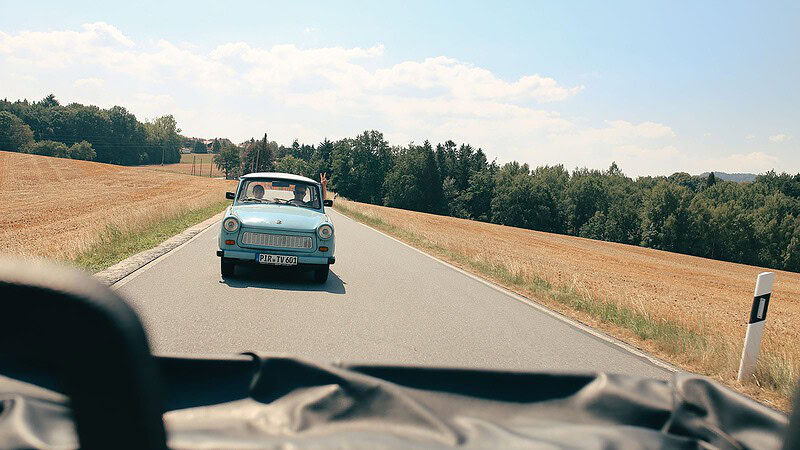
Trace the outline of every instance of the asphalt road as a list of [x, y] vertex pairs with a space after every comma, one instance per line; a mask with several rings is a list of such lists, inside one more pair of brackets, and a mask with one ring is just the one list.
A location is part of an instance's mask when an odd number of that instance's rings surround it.
[[647, 359], [559, 319], [331, 210], [337, 234], [336, 261], [326, 285], [315, 285], [311, 274], [257, 267], [237, 267], [237, 278], [221, 280], [216, 247], [218, 223], [192, 240], [119, 283], [118, 292], [130, 302], [143, 319], [154, 352], [208, 354], [251, 351], [291, 354], [324, 361], [366, 362], [555, 371], [599, 371], [665, 378], [671, 373]]

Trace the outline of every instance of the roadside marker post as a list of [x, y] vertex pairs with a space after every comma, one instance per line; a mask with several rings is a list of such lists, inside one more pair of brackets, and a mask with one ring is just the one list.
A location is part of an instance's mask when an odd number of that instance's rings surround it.
[[755, 370], [764, 328], [774, 280], [774, 272], [764, 272], [758, 275], [752, 305], [737, 379], [741, 382], [751, 378]]

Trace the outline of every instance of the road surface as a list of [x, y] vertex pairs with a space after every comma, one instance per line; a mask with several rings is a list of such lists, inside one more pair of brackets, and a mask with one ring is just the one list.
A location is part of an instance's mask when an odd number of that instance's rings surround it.
[[211, 227], [191, 241], [118, 283], [118, 292], [130, 302], [143, 319], [154, 352], [208, 354], [245, 352], [286, 353], [323, 361], [386, 363], [550, 371], [599, 371], [665, 378], [671, 373], [647, 359], [561, 320], [348, 218], [330, 210], [337, 231], [336, 261], [326, 285], [313, 284], [312, 275], [257, 267], [237, 267], [237, 278], [221, 280], [216, 242], [219, 223]]

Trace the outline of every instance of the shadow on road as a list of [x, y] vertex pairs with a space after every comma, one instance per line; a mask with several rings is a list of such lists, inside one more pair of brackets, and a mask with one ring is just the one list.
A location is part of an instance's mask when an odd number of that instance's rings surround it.
[[244, 266], [236, 266], [234, 278], [224, 278], [219, 281], [233, 288], [260, 288], [293, 291], [323, 291], [335, 294], [345, 294], [345, 283], [331, 270], [327, 281], [323, 284], [316, 283], [313, 278], [313, 272], [300, 270], [276, 267]]

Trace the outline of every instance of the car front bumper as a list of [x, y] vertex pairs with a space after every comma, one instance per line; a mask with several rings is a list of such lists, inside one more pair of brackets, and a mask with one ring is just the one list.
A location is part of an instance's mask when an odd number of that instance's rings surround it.
[[335, 264], [335, 256], [315, 256], [299, 255], [285, 252], [269, 250], [259, 251], [222, 250], [217, 250], [217, 256], [237, 260], [236, 262], [251, 263], [257, 263], [258, 254], [265, 253], [299, 257], [298, 258], [298, 265], [318, 265]]

